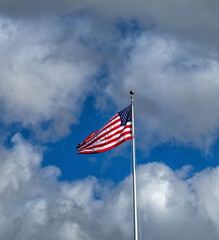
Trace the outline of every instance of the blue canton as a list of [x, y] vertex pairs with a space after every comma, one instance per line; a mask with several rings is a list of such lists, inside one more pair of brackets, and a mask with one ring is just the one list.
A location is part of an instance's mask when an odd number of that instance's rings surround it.
[[124, 126], [128, 123], [126, 122], [131, 122], [131, 105], [122, 110], [118, 113], [121, 119], [121, 126]]

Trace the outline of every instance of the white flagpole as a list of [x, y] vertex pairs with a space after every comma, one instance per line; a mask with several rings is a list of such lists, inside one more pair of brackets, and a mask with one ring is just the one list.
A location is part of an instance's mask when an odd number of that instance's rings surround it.
[[131, 96], [131, 100], [132, 116], [132, 155], [133, 173], [133, 206], [134, 224], [134, 240], [138, 240], [138, 228], [137, 211], [137, 204], [136, 187], [136, 173], [135, 168], [136, 170], [135, 155], [135, 141], [134, 124], [134, 112], [133, 99], [134, 91], [130, 91]]

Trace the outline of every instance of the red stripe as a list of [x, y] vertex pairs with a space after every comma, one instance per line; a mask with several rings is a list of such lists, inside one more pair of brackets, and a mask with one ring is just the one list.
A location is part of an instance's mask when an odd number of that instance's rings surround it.
[[78, 152], [78, 154], [92, 154], [104, 152], [116, 147], [122, 143], [128, 140], [132, 139], [132, 137], [130, 136], [122, 140], [116, 144], [110, 147], [100, 150], [92, 151], [88, 152], [84, 152], [82, 151], [83, 152]]
[[105, 144], [104, 146], [100, 147], [95, 147], [88, 149], [83, 149], [82, 152], [91, 152], [95, 151], [93, 152], [100, 150], [110, 147], [115, 146], [116, 144], [124, 139], [125, 139], [131, 136], [131, 133], [130, 133], [128, 134], [127, 134], [123, 136], [120, 137], [111, 143]]
[[[107, 132], [102, 134], [103, 135], [98, 136], [97, 134], [97, 138], [93, 139], [93, 141], [91, 141], [83, 145], [79, 148], [79, 150], [87, 147], [92, 145], [92, 144], [96, 142], [100, 139], [104, 137], [106, 135], [115, 130], [122, 127], [120, 126], [122, 125], [119, 125], [115, 127], [116, 128], [111, 129]], [[105, 139], [101, 140], [102, 141]]]
[[[115, 133], [105, 137], [101, 142], [111, 138], [116, 135], [122, 132], [126, 129], [130, 128], [131, 131], [131, 125], [128, 125], [124, 127], [124, 128], [117, 131]], [[116, 130], [117, 129], [121, 127], [122, 126], [117, 126], [119, 127], [114, 128], [111, 132]]]
[[[82, 148], [85, 149], [95, 147], [98, 145], [99, 146], [101, 144], [107, 144], [110, 142], [105, 140], [107, 140], [114, 141], [115, 141], [122, 136], [122, 135], [131, 133], [131, 127], [130, 126], [126, 126], [126, 127], [118, 131], [117, 131], [113, 134], [103, 139], [99, 142], [95, 142], [94, 143], [93, 145]], [[120, 135], [116, 138], [114, 139], [113, 140], [112, 138], [116, 135], [118, 135], [119, 133]], [[129, 129], [130, 129], [130, 131], [124, 131], [128, 129]], [[96, 146], [95, 143], [96, 143], [98, 144]], [[112, 139], [112, 140], [110, 140], [111, 138]], [[121, 135], [120, 133], [121, 133], [122, 133]]]
[[120, 118], [115, 121], [111, 123], [104, 128], [101, 128], [97, 135], [107, 129], [119, 122], [121, 122], [121, 119]]
[[88, 136], [83, 142], [86, 143], [89, 139], [90, 138], [99, 130], [97, 130], [95, 131]]
[[82, 143], [78, 145], [77, 150], [78, 148], [78, 154], [88, 154], [104, 152], [116, 147], [122, 143], [132, 138], [131, 133], [132, 135], [132, 126], [131, 122], [125, 125], [126, 126], [121, 126], [121, 118], [119, 114], [118, 113], [108, 121], [103, 127], [96, 131], [90, 134]]
[[99, 142], [101, 143], [93, 146], [88, 147], [84, 149], [83, 150], [95, 148], [105, 146], [103, 145], [107, 145], [111, 143], [115, 142], [120, 138], [131, 133], [132, 132], [124, 132], [116, 138], [108, 141], [104, 143]]
[[[79, 148], [77, 149], [80, 150], [91, 145], [95, 142], [97, 141], [105, 135], [106, 135], [115, 130], [121, 127], [121, 124], [113, 128], [108, 130], [108, 132], [106, 132], [101, 135], [99, 135], [99, 132], [96, 136], [96, 138], [93, 138], [89, 141], [88, 141]], [[115, 121], [116, 123], [119, 121]]]
[[116, 122], [115, 120], [112, 124], [111, 122], [111, 125], [106, 125], [109, 123], [114, 120], [114, 119], [119, 116], [117, 116], [118, 114], [116, 115], [107, 123], [100, 129], [96, 131], [89, 135], [86, 139], [86, 141], [82, 142], [82, 146], [81, 146], [77, 149], [79, 150], [86, 145], [87, 147], [87, 144], [90, 144], [90, 141], [96, 138], [102, 131], [106, 129], [106, 127], [110, 126], [120, 121], [120, 117]]
[[[91, 137], [92, 140], [94, 138], [105, 129], [110, 126], [106, 124], [108, 124], [120, 115], [117, 114], [107, 122], [103, 127], [96, 131], [95, 130], [96, 134], [93, 136], [91, 136], [93, 134], [90, 135]], [[115, 121], [112, 123], [110, 124], [116, 123], [114, 122], [118, 122], [121, 120], [119, 119], [116, 121]]]
[[77, 149], [79, 150], [83, 147], [84, 147], [86, 143], [87, 143], [91, 140], [95, 138], [100, 132], [101, 130], [102, 132], [102, 129], [106, 127], [106, 125], [110, 123], [112, 121], [120, 115], [117, 114], [113, 117], [105, 124], [104, 125], [102, 128], [91, 133], [83, 142], [78, 145]]

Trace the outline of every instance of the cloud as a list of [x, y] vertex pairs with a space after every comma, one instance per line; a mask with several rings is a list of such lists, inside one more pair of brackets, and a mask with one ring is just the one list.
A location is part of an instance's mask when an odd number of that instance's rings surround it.
[[[119, 109], [127, 104], [127, 93], [132, 87], [136, 92], [136, 124], [145, 133], [140, 144], [148, 146], [148, 150], [160, 144], [170, 141], [199, 148], [208, 153], [217, 138], [218, 126], [218, 111], [217, 107], [218, 95], [217, 77], [218, 73], [218, 37], [215, 33], [218, 15], [216, 11], [218, 4], [214, 1], [210, 4], [203, 1], [197, 3], [185, 0], [176, 4], [171, 0], [163, 2], [157, 1], [138, 1], [134, 3], [127, 1], [124, 7], [123, 1], [112, 1], [102, 4], [97, 0], [92, 2], [78, 1], [47, 1], [34, 1], [30, 4], [27, 0], [23, 0], [16, 8], [12, 2], [1, 1], [0, 6], [1, 12], [0, 27], [1, 35], [0, 39], [1, 51], [0, 63], [1, 77], [0, 101], [1, 119], [4, 125], [10, 126], [16, 122], [34, 132], [36, 137], [44, 141], [55, 141], [69, 134], [71, 125], [78, 122], [82, 108], [84, 100], [95, 91], [97, 109], [107, 109], [111, 99], [117, 96], [114, 100]], [[124, 36], [125, 27], [116, 24], [121, 20], [125, 26], [132, 20], [136, 21], [137, 33], [131, 27]]]
[[[69, 133], [70, 124], [77, 122], [81, 107], [84, 100], [92, 89], [92, 80], [98, 69], [98, 59], [92, 51], [83, 44], [81, 40], [90, 30], [85, 20], [72, 19], [71, 24], [64, 24], [58, 20], [44, 19], [38, 22], [26, 22], [21, 20], [17, 22], [9, 19], [1, 18], [0, 23], [1, 38], [0, 39], [1, 50], [0, 67], [1, 72], [0, 85], [1, 83], [0, 96], [1, 120], [5, 123], [9, 124], [19, 122], [25, 127], [34, 129], [42, 139], [55, 139], [64, 136]], [[44, 127], [43, 132], [41, 123]]]
[[[168, 141], [196, 147], [208, 152], [217, 137], [218, 127], [218, 37], [217, 32], [218, 4], [215, 0], [210, 3], [203, 1], [181, 1], [177, 3], [173, 0], [161, 1], [109, 1], [67, 1], [21, 1], [17, 4], [3, 0], [0, 4], [0, 72], [0, 100], [1, 122], [5, 129], [17, 123], [33, 131], [38, 138], [45, 141], [54, 141], [68, 134], [71, 124], [77, 123], [85, 99], [96, 90], [97, 107], [101, 108], [111, 107], [108, 103], [113, 100], [118, 109], [127, 105], [128, 91], [132, 88], [136, 91], [136, 135], [143, 149], [150, 148]], [[4, 240], [49, 239], [58, 240], [79, 239], [126, 239], [132, 236], [131, 180], [129, 176], [117, 185], [91, 177], [69, 183], [59, 181], [60, 170], [53, 166], [41, 167], [43, 150], [25, 141], [18, 133], [12, 138], [13, 147], [6, 149], [0, 146], [0, 238]], [[219, 195], [217, 188], [219, 176], [219, 168], [207, 169], [190, 177], [190, 167], [186, 166], [175, 172], [163, 164], [151, 163], [138, 167], [138, 199], [142, 239], [201, 239], [217, 240], [219, 233], [218, 205]], [[125, 29], [116, 25], [122, 18], [126, 25], [130, 19], [136, 21], [137, 34], [132, 27], [124, 35]], [[98, 76], [101, 67], [108, 69]]]
[[[39, 1], [30, 3], [24, 0], [16, 8], [11, 2], [1, 1], [0, 6], [2, 13], [1, 22], [1, 36], [0, 41], [1, 49], [0, 68], [1, 72], [0, 107], [2, 113], [1, 120], [5, 124], [21, 123], [22, 127], [33, 130], [39, 139], [46, 141], [54, 141], [69, 134], [71, 125], [78, 121], [84, 100], [95, 91], [97, 102], [96, 107], [104, 109], [109, 106], [110, 99], [117, 95], [118, 100], [114, 99], [117, 105], [123, 107], [127, 104], [127, 92], [133, 87], [136, 91], [136, 112], [137, 122], [144, 134], [142, 144], [147, 145], [148, 149], [168, 141], [194, 146], [208, 152], [217, 137], [218, 126], [217, 91], [218, 87], [217, 80], [218, 71], [217, 50], [212, 53], [212, 49], [217, 49], [217, 36], [215, 36], [217, 3], [208, 4], [202, 1], [197, 4], [188, 0], [181, 1], [176, 4], [171, 0], [163, 2], [157, 1], [138, 1], [134, 3], [127, 1], [124, 7], [123, 1], [109, 1], [102, 4], [97, 0], [91, 3], [83, 1], [63, 1], [61, 5], [59, 1]], [[139, 30], [136, 34], [133, 29], [129, 29], [126, 37], [122, 36], [124, 28], [116, 26], [116, 22], [122, 19], [127, 25], [130, 19], [135, 19]], [[106, 69], [98, 76], [101, 67]], [[209, 41], [206, 36], [210, 36], [213, 40]], [[203, 35], [203, 28], [207, 30]]]
[[196, 44], [201, 44], [207, 50], [206, 53], [211, 49], [211, 54], [215, 55], [215, 50], [217, 50], [216, 54], [218, 57], [218, 37], [217, 33], [218, 11], [218, 0], [206, 1], [202, 0], [196, 1], [183, 0], [179, 1], [171, 0], [160, 1], [160, 0], [151, 1], [147, 0], [127, 1], [122, 0], [116, 1], [105, 1], [95, 0], [91, 2], [82, 0], [83, 1], [73, 0], [75, 1], [64, 0], [61, 2], [56, 0], [54, 1], [49, 0], [43, 1], [35, 1], [30, 2], [26, 0], [22, 0], [19, 5], [10, 1], [2, 0], [0, 3], [0, 14], [14, 18], [24, 18], [31, 19], [40, 17], [43, 15], [66, 15], [81, 12], [86, 12], [98, 16], [104, 20], [112, 22], [117, 19], [136, 19], [144, 26], [152, 25], [159, 30], [168, 32], [182, 39], [192, 41]]
[[196, 54], [193, 47], [189, 45], [181, 45], [177, 40], [170, 37], [152, 33], [145, 33], [131, 41], [133, 47], [125, 61], [123, 71], [110, 81], [103, 94], [110, 96], [119, 107], [126, 106], [129, 90], [134, 89], [135, 91], [136, 127], [137, 135], [140, 141], [150, 149], [153, 146], [167, 142], [172, 142], [200, 148], [205, 152], [209, 152], [210, 148], [214, 143], [217, 138], [219, 117], [217, 104], [218, 100], [218, 73], [219, 65], [217, 61]]
[[[60, 170], [52, 165], [41, 169], [42, 149], [25, 142], [18, 133], [12, 139], [14, 146], [9, 149], [1, 148], [0, 159], [1, 166], [0, 171], [0, 191], [1, 195], [0, 202], [0, 236], [2, 240], [48, 239], [62, 240], [75, 239], [126, 239], [132, 236], [131, 180], [129, 176], [116, 186], [106, 181], [102, 182], [94, 177], [90, 177], [69, 183], [57, 181], [57, 178], [60, 174]], [[163, 164], [157, 163], [151, 163], [144, 165], [140, 165], [137, 169], [138, 195], [138, 205], [142, 239], [188, 239], [201, 239], [217, 240], [219, 235], [218, 228], [219, 222], [217, 205], [219, 198], [218, 190], [219, 172], [218, 168], [208, 169], [196, 174], [192, 178], [182, 179], [179, 175]]]

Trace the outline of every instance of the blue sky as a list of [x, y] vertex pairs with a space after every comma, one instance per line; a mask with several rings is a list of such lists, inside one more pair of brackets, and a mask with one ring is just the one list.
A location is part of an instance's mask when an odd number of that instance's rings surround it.
[[141, 239], [216, 240], [219, 236], [219, 193], [218, 189], [219, 175], [219, 137], [218, 133], [219, 125], [219, 72], [218, 1], [160, 0], [113, 1], [56, 0], [32, 1], [22, 0], [17, 3], [1, 0], [0, 5], [0, 150], [0, 238], [4, 240], [50, 239], [59, 240], [127, 239], [133, 237], [131, 178], [131, 141], [126, 142], [116, 148], [104, 153], [92, 155], [77, 155], [76, 146], [92, 132], [100, 128], [115, 114], [130, 104], [130, 90], [134, 90], [138, 201], [140, 229]]
[[[78, 155], [77, 152], [76, 146], [92, 132], [105, 124], [110, 118], [108, 115], [114, 115], [113, 110], [108, 113], [105, 114], [97, 112], [92, 103], [92, 98], [89, 98], [84, 109], [80, 119], [80, 123], [72, 127], [72, 134], [64, 138], [60, 141], [46, 145], [47, 149], [44, 154], [43, 166], [54, 165], [60, 168], [62, 172], [60, 179], [69, 181], [86, 178], [88, 175], [92, 175], [101, 178], [109, 179], [116, 183], [118, 183], [131, 173], [131, 141], [124, 143], [122, 147], [123, 151], [121, 154], [117, 148], [105, 153], [92, 155]], [[137, 164], [145, 164], [149, 162], [163, 162], [175, 171], [187, 165], [191, 167], [188, 177], [191, 177], [194, 173], [209, 167], [214, 167], [218, 165], [218, 154], [217, 147], [218, 143], [216, 142], [209, 153], [205, 153], [199, 149], [169, 142], [155, 147], [148, 152], [143, 151], [136, 146]], [[141, 140], [141, 136], [136, 135], [137, 143]], [[129, 95], [127, 92], [127, 106], [129, 103]], [[141, 125], [135, 125], [136, 129], [140, 129]]]

